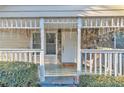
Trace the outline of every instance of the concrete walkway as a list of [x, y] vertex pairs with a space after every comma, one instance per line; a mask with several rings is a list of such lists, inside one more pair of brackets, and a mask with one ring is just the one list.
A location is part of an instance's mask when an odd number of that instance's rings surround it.
[[41, 84], [43, 88], [44, 87], [77, 87], [77, 83], [76, 78], [75, 76], [58, 76], [54, 77], [47, 77], [45, 78], [45, 82], [44, 82]]

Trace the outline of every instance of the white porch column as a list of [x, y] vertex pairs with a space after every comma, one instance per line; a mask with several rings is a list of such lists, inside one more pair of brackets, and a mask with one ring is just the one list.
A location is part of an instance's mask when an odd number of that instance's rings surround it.
[[40, 30], [41, 44], [41, 50], [43, 50], [41, 53], [40, 51], [40, 76], [41, 82], [45, 81], [45, 71], [44, 62], [44, 18], [40, 18]]
[[81, 25], [82, 27], [81, 23], [81, 19], [80, 16], [77, 20], [78, 23], [77, 28], [77, 71], [80, 76], [81, 72], [81, 66], [82, 68], [81, 64], [82, 66], [81, 61]]

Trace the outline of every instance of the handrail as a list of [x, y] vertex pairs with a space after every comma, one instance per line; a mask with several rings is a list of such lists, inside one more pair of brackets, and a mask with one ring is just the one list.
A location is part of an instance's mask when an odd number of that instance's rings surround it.
[[43, 49], [14, 49], [6, 48], [8, 49], [4, 48], [0, 48], [0, 51], [43, 51]]
[[31, 62], [36, 64], [36, 63], [40, 64], [38, 63], [43, 64], [44, 64], [44, 59], [43, 61], [44, 57], [44, 53], [43, 49], [6, 49], [2, 48], [4, 49], [0, 49], [0, 61], [7, 62]]
[[81, 49], [81, 52], [84, 53], [90, 53], [88, 52], [93, 53], [116, 53], [114, 52], [119, 53], [124, 53], [124, 49]]

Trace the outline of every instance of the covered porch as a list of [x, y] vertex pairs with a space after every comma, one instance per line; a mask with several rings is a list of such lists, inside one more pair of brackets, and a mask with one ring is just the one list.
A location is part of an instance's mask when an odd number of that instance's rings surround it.
[[0, 41], [0, 61], [11, 62], [31, 62], [36, 64], [40, 64], [42, 77], [49, 76], [66, 76], [86, 74], [103, 74], [108, 75], [106, 74], [118, 76], [119, 75], [123, 75], [123, 52], [124, 54], [123, 47], [123, 42], [124, 18], [122, 17], [80, 17], [76, 18], [77, 17], [73, 18], [12, 18], [8, 18], [0, 19]]
[[1, 24], [0, 25], [0, 61], [9, 62], [30, 62], [35, 64], [39, 64], [43, 68], [41, 72], [42, 76], [70, 76], [77, 75], [77, 57], [78, 41], [77, 22], [77, 18], [3, 18], [5, 19], [0, 19]]

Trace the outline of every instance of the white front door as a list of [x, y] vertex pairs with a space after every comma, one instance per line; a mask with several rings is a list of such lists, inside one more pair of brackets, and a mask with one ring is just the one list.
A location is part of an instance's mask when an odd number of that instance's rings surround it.
[[75, 31], [71, 32], [73, 31], [62, 31], [62, 63], [76, 63], [77, 55], [76, 57], [77, 53], [77, 32]]

